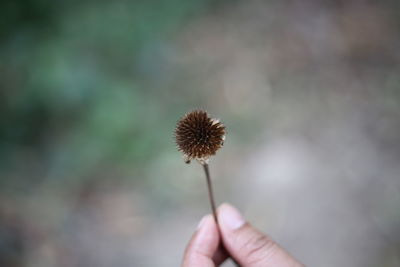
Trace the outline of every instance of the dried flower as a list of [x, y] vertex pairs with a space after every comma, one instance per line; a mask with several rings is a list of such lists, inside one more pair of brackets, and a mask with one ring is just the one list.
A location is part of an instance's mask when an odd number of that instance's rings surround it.
[[200, 163], [206, 163], [210, 156], [215, 155], [216, 151], [223, 146], [225, 138], [225, 127], [219, 120], [210, 118], [206, 112], [202, 110], [195, 110], [185, 115], [177, 124], [175, 132], [176, 142], [180, 151], [183, 152], [187, 163], [196, 158]]
[[[222, 147], [225, 139], [225, 127], [219, 120], [210, 118], [206, 112], [202, 110], [194, 110], [194, 111], [187, 113], [183, 118], [178, 121], [175, 131], [176, 142], [179, 150], [184, 154], [186, 163], [190, 163], [190, 160], [195, 159], [201, 164], [204, 170], [206, 178], [210, 204], [215, 222], [218, 227], [218, 220], [211, 179], [208, 162], [209, 157], [215, 154], [218, 149]], [[237, 267], [240, 265], [234, 260], [233, 260]], [[222, 249], [225, 250], [225, 249], [222, 244]]]

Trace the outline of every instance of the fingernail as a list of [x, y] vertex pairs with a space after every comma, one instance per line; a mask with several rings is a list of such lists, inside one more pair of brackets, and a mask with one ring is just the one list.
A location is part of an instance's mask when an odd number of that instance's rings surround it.
[[196, 230], [198, 230], [203, 226], [205, 221], [206, 221], [207, 215], [206, 215], [203, 217], [202, 218], [199, 223]]
[[219, 212], [222, 223], [228, 227], [233, 230], [240, 228], [241, 226], [245, 224], [245, 220], [240, 213], [236, 208], [228, 204], [223, 204], [220, 208], [220, 212]]

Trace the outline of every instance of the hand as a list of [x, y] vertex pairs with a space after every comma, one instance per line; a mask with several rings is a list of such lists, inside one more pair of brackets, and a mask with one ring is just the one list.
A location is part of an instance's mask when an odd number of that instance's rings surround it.
[[[235, 259], [242, 267], [299, 267], [304, 266], [290, 255], [274, 241], [262, 233], [258, 231], [245, 221], [237, 209], [228, 204], [223, 204], [218, 209], [218, 219], [220, 228], [219, 231], [212, 216], [207, 214], [201, 221], [186, 249], [183, 261], [182, 267], [211, 267], [218, 266], [229, 257]], [[222, 248], [222, 242], [225, 249]]]

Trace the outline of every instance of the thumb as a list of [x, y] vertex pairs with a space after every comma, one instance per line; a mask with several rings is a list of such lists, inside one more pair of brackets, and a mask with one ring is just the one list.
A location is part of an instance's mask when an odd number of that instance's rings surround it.
[[218, 210], [218, 216], [220, 229], [224, 245], [230, 255], [243, 267], [257, 267], [259, 266], [268, 267], [272, 266], [277, 267], [293, 267], [304, 266], [291, 256], [273, 240], [257, 230], [244, 220], [242, 216], [236, 208], [228, 204], [222, 204]]

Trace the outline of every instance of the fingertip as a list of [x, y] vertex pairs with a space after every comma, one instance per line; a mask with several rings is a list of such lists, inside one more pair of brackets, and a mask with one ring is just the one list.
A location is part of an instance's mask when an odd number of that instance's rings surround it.
[[206, 215], [202, 217], [202, 218], [198, 224], [196, 230], [197, 231], [203, 227], [206, 222], [207, 224], [207, 220], [209, 220], [209, 216], [211, 215]]
[[218, 248], [220, 238], [219, 236], [218, 229], [216, 225], [212, 215], [206, 215], [201, 219], [193, 236], [187, 247], [184, 257], [184, 261], [183, 266], [213, 266], [209, 264], [213, 263], [212, 259], [214, 255]]
[[236, 208], [232, 205], [227, 203], [223, 203], [218, 209], [218, 219], [222, 228], [230, 230], [235, 230], [239, 228], [244, 225], [246, 221], [241, 214], [237, 208]]
[[214, 232], [218, 232], [212, 215], [208, 214], [203, 217], [200, 221], [197, 227], [193, 242], [194, 241], [199, 242], [212, 241], [213, 239], [213, 235], [215, 238]]

